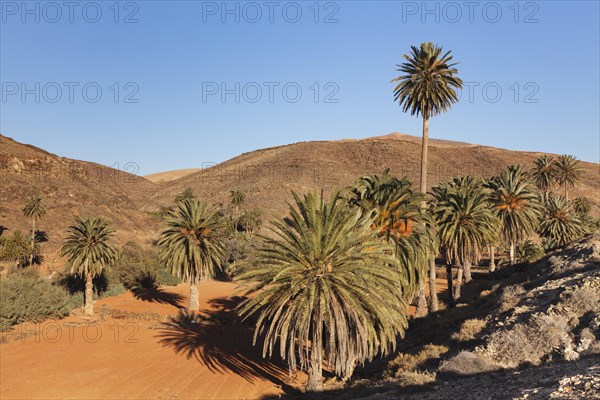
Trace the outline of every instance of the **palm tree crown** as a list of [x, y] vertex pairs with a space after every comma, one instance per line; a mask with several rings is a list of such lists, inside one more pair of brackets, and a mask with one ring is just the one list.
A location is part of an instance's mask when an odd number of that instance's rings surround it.
[[493, 210], [500, 220], [501, 232], [503, 237], [514, 244], [529, 235], [534, 234], [538, 225], [538, 219], [541, 213], [542, 209], [536, 189], [527, 173], [519, 166], [511, 166], [495, 178], [490, 180], [489, 184], [493, 191], [492, 198]]
[[577, 239], [585, 233], [585, 228], [583, 223], [575, 212], [573, 203], [568, 201], [562, 196], [550, 195], [547, 199], [545, 212], [539, 227], [540, 236], [554, 243], [557, 247], [561, 247], [569, 242]]
[[453, 67], [459, 63], [450, 63], [453, 58], [448, 51], [442, 55], [442, 48], [432, 43], [422, 43], [419, 48], [411, 45], [411, 54], [402, 56], [408, 61], [398, 66], [397, 70], [404, 74], [391, 81], [400, 83], [394, 88], [394, 98], [403, 108], [404, 112], [410, 111], [412, 115], [422, 115], [426, 119], [448, 110], [452, 104], [458, 101], [456, 90], [462, 88], [462, 80], [455, 75], [459, 72]]
[[281, 357], [287, 358], [290, 370], [300, 368], [309, 370], [309, 384], [306, 390], [319, 390], [322, 386], [321, 366], [324, 352], [330, 365], [338, 376], [349, 378], [356, 364], [369, 360], [379, 352], [385, 353], [395, 346], [396, 337], [404, 332], [407, 325], [407, 302], [398, 289], [401, 279], [391, 247], [377, 237], [377, 233], [371, 229], [372, 219], [361, 216], [358, 210], [350, 208], [338, 192], [327, 201], [313, 193], [300, 197], [294, 193], [295, 205], [289, 205], [289, 216], [282, 221], [273, 223], [271, 229], [272, 237], [265, 237], [254, 262], [247, 264], [239, 278], [247, 281], [249, 299], [244, 302], [240, 310], [243, 316], [257, 315], [255, 338], [264, 334], [263, 355], [270, 354], [278, 341]]
[[44, 202], [42, 196], [32, 196], [27, 199], [25, 207], [23, 209], [23, 214], [27, 220], [34, 222], [38, 221], [46, 214], [47, 210]]
[[574, 187], [581, 178], [583, 172], [580, 167], [580, 163], [573, 155], [562, 155], [553, 163], [556, 170], [556, 178], [558, 182], [564, 189], [564, 196], [568, 201], [568, 189]]
[[534, 161], [534, 166], [531, 171], [531, 174], [535, 181], [537, 187], [547, 193], [551, 188], [554, 181], [556, 177], [557, 172], [556, 168], [554, 164], [554, 157], [547, 155], [542, 155]]
[[178, 203], [175, 210], [165, 217], [166, 228], [161, 234], [158, 242], [160, 261], [186, 282], [195, 283], [206, 278], [213, 276], [220, 267], [225, 253], [224, 241], [222, 237], [223, 222], [221, 216], [216, 212], [210, 209], [206, 203], [196, 198], [188, 198]]
[[231, 204], [237, 207], [239, 207], [245, 200], [245, 196], [243, 192], [237, 189], [234, 189], [230, 190], [229, 196]]
[[401, 288], [406, 296], [412, 296], [418, 282], [425, 270], [427, 258], [434, 250], [435, 244], [435, 234], [432, 230], [428, 215], [421, 205], [426, 196], [412, 190], [411, 183], [406, 178], [400, 179], [391, 175], [387, 168], [382, 175], [369, 175], [361, 177], [351, 189], [349, 199], [350, 205], [359, 207], [363, 215], [372, 218], [372, 227], [380, 237], [392, 244], [396, 255], [400, 262], [401, 272], [406, 278], [407, 286]]
[[441, 246], [445, 250], [447, 260], [453, 260], [458, 265], [463, 266], [467, 263], [471, 263], [476, 261], [484, 247], [494, 242], [498, 229], [498, 220], [490, 209], [488, 202], [492, 191], [483, 187], [482, 183], [477, 181], [473, 177], [467, 176], [453, 179], [450, 183], [436, 186], [431, 190], [435, 204], [435, 214]]
[[188, 187], [182, 192], [176, 196], [175, 200], [177, 203], [192, 199], [196, 197], [192, 189]]
[[89, 273], [93, 276], [98, 276], [102, 271], [113, 263], [117, 255], [117, 251], [112, 241], [114, 229], [110, 227], [109, 222], [102, 218], [87, 218], [77, 217], [74, 224], [70, 225], [67, 229], [67, 236], [61, 249], [61, 255], [66, 257], [73, 273], [78, 273], [84, 275]]

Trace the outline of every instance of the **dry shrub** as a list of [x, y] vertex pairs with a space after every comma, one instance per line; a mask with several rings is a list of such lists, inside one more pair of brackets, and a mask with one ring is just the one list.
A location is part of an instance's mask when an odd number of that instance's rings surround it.
[[518, 285], [513, 285], [505, 288], [502, 293], [500, 300], [500, 311], [503, 312], [513, 309], [522, 299], [526, 292], [522, 286]]
[[568, 324], [567, 319], [561, 315], [542, 315], [533, 316], [528, 322], [516, 324], [509, 330], [499, 331], [493, 333], [489, 336], [487, 349], [493, 360], [506, 368], [515, 368], [524, 363], [538, 364], [553, 352], [570, 342]]
[[389, 370], [397, 371], [395, 376], [402, 371], [413, 371], [429, 360], [438, 359], [449, 350], [448, 347], [432, 344], [428, 344], [423, 347], [419, 353], [415, 354], [400, 353], [395, 359], [389, 362], [388, 367]]
[[425, 371], [424, 372], [418, 371], [398, 371], [396, 375], [397, 381], [401, 387], [421, 385], [425, 385], [436, 381], [436, 374]]
[[477, 319], [469, 319], [464, 321], [460, 328], [459, 332], [452, 334], [451, 338], [456, 341], [467, 341], [475, 339], [475, 336], [479, 333], [485, 328], [486, 324], [485, 320]]
[[462, 351], [457, 355], [442, 363], [439, 369], [442, 372], [451, 373], [461, 375], [472, 375], [482, 373], [495, 371], [500, 369], [494, 362], [482, 354], [466, 351]]
[[589, 285], [585, 286], [579, 286], [560, 295], [565, 306], [569, 308], [576, 315], [580, 317], [591, 311], [598, 313], [600, 312], [600, 288], [597, 288]]

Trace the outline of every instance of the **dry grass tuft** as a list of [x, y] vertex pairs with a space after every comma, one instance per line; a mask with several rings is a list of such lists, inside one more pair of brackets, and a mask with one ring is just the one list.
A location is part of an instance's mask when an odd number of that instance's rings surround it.
[[471, 375], [488, 372], [499, 370], [499, 366], [491, 360], [481, 354], [465, 351], [463, 351], [454, 357], [442, 363], [439, 369], [442, 372], [451, 373], [461, 375]]
[[519, 285], [512, 285], [514, 286], [509, 286], [504, 289], [500, 298], [500, 311], [503, 312], [513, 309], [520, 301], [526, 293], [525, 289]]
[[425, 385], [436, 381], [436, 374], [425, 371], [398, 371], [396, 375], [397, 382], [401, 387]]
[[419, 370], [419, 368], [424, 368], [425, 364], [438, 360], [444, 354], [448, 352], [449, 348], [441, 345], [427, 344], [416, 354], [411, 354], [401, 353], [393, 360], [389, 362], [388, 367], [387, 374], [395, 380], [401, 387], [419, 385], [425, 385], [434, 382], [437, 374], [426, 371]]
[[570, 342], [568, 323], [566, 318], [560, 315], [538, 315], [533, 316], [527, 323], [520, 323], [515, 325], [509, 330], [495, 332], [489, 336], [487, 348], [493, 359], [505, 368], [515, 368], [525, 363], [538, 365], [552, 353]]
[[438, 345], [428, 344], [423, 347], [419, 353], [415, 354], [400, 353], [395, 359], [389, 362], [388, 367], [389, 369], [399, 371], [413, 371], [415, 370], [429, 360], [438, 359], [450, 349], [447, 347]]
[[456, 341], [460, 342], [463, 341], [467, 341], [475, 339], [476, 335], [480, 333], [484, 329], [486, 325], [486, 321], [479, 319], [469, 319], [464, 321], [460, 328], [459, 332], [452, 334], [451, 338]]

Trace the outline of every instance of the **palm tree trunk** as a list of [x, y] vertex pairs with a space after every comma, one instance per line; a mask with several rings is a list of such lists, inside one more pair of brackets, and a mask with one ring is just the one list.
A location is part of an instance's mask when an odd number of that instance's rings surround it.
[[464, 273], [465, 283], [468, 283], [472, 281], [471, 268], [471, 261], [468, 261], [464, 262], [464, 268], [463, 266]]
[[514, 240], [511, 240], [510, 245], [510, 264], [512, 265], [516, 264], [515, 244]]
[[455, 301], [459, 299], [461, 295], [461, 290], [464, 268], [461, 264], [458, 269], [456, 281], [456, 285], [454, 293], [454, 299]]
[[429, 260], [429, 291], [430, 297], [429, 310], [432, 312], [438, 311], [438, 302], [436, 282], [436, 270], [435, 257], [432, 256]]
[[313, 334], [311, 342], [311, 350], [308, 374], [308, 381], [305, 390], [308, 392], [323, 392], [322, 362], [322, 331], [323, 325], [319, 312], [313, 321]]
[[452, 271], [452, 267], [449, 263], [446, 266], [446, 274], [448, 290], [448, 303], [449, 307], [454, 307], [455, 304], [453, 294], [453, 282]]
[[420, 183], [420, 191], [425, 194], [427, 190], [427, 178], [428, 156], [428, 140], [429, 118], [423, 118], [423, 124], [422, 149], [421, 160]]
[[34, 255], [35, 247], [35, 219], [32, 219], [32, 238], [31, 249], [30, 262], [30, 266], [34, 265], [33, 264]]
[[[425, 194], [427, 190], [427, 177], [428, 155], [428, 139], [429, 119], [425, 117], [423, 119], [422, 145], [420, 179], [420, 191]], [[427, 303], [425, 295], [424, 283], [424, 279], [422, 279], [423, 283], [419, 285], [418, 299], [417, 316], [423, 316], [427, 314]], [[426, 207], [425, 201], [422, 204], [422, 208]]]
[[199, 309], [199, 293], [197, 284], [196, 280], [195, 280], [190, 283], [190, 289], [189, 310], [192, 311], [198, 311]]
[[85, 294], [84, 311], [86, 315], [94, 315], [93, 302], [93, 278], [91, 273], [89, 269], [89, 263], [87, 259], [85, 262]]
[[494, 246], [490, 246], [489, 248], [490, 254], [490, 261], [489, 270], [490, 272], [494, 272], [496, 268], [495, 261], [495, 250]]
[[425, 277], [420, 277], [419, 281], [418, 298], [416, 313], [417, 318], [418, 317], [422, 317], [426, 315], [427, 315], [427, 303], [425, 293]]

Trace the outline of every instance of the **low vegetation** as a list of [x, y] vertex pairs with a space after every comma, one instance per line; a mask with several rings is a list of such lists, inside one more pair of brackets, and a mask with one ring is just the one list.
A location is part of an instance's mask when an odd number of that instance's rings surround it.
[[24, 322], [40, 322], [49, 318], [62, 318], [69, 314], [75, 302], [63, 288], [52, 284], [46, 279], [41, 278], [36, 270], [25, 270], [12, 274], [9, 278], [5, 278], [0, 281], [0, 331], [9, 330], [13, 325]]

